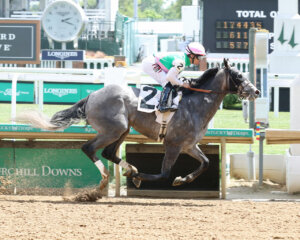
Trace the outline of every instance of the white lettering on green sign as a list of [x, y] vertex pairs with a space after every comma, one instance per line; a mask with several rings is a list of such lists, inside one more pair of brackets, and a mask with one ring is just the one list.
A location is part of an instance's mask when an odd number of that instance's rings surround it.
[[86, 91], [89, 95], [90, 94], [96, 91], [96, 90], [87, 89]]
[[[12, 94], [12, 89], [7, 89], [4, 91], [0, 91], [0, 93], [4, 95], [5, 96], [11, 96]], [[16, 96], [25, 95], [29, 95], [30, 93], [29, 92], [21, 91], [17, 91], [16, 94]]]
[[39, 175], [36, 168], [32, 169], [28, 168], [15, 168], [17, 169], [11, 168], [0, 168], [0, 175], [5, 176], [9, 176], [14, 174], [18, 176], [39, 176]]
[[14, 174], [14, 168], [0, 168], [0, 175], [3, 176], [9, 176]]
[[28, 176], [32, 177], [39, 176], [52, 176], [56, 177], [61, 176], [73, 176], [78, 177], [82, 176], [82, 169], [66, 169], [56, 168], [52, 168], [49, 166], [42, 166], [40, 173], [37, 168], [15, 168], [17, 169], [11, 168], [0, 168], [0, 176], [10, 176], [16, 174], [14, 175], [21, 176]]
[[42, 166], [42, 176], [82, 176], [82, 170], [80, 169], [52, 169], [51, 167], [47, 166]]

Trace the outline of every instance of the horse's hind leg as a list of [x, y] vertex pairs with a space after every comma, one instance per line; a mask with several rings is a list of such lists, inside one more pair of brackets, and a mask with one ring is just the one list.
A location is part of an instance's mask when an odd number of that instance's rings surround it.
[[124, 161], [117, 156], [116, 153], [119, 148], [121, 144], [129, 133], [130, 129], [128, 127], [128, 129], [118, 140], [107, 146], [106, 146], [102, 152], [102, 156], [107, 159], [111, 161], [116, 164], [118, 164], [127, 170], [126, 174], [125, 172], [124, 175], [125, 176], [130, 176], [138, 173], [137, 169], [133, 166]]
[[185, 183], [189, 183], [193, 181], [207, 169], [209, 165], [209, 159], [208, 159], [197, 145], [195, 145], [190, 149], [189, 149], [186, 151], [185, 152], [197, 160], [200, 161], [201, 164], [199, 168], [198, 168], [193, 172], [189, 174], [183, 178], [180, 176], [176, 177], [176, 178], [173, 182], [173, 186], [177, 186], [181, 185]]
[[121, 137], [116, 141], [105, 147], [103, 151], [102, 152], [102, 156], [107, 159], [111, 161], [116, 164], [119, 164], [121, 160], [116, 154], [116, 153], [119, 148], [121, 144], [122, 143], [129, 132], [129, 128], [125, 133], [123, 133]]
[[89, 141], [82, 146], [82, 150], [93, 162], [97, 167], [101, 173], [102, 179], [100, 183], [100, 190], [104, 189], [108, 182], [109, 173], [102, 162], [96, 155], [97, 150], [101, 148], [103, 148], [119, 139], [122, 134], [122, 133], [117, 134], [116, 132], [113, 134], [99, 134], [93, 139]]

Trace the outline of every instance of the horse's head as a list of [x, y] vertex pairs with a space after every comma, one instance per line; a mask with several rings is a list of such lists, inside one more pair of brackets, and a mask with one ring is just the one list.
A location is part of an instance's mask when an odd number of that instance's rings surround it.
[[235, 68], [231, 67], [229, 63], [228, 59], [224, 59], [224, 68], [225, 70], [228, 74], [228, 87], [231, 92], [235, 92], [239, 97], [251, 100], [254, 100], [259, 96], [260, 92], [242, 73]]

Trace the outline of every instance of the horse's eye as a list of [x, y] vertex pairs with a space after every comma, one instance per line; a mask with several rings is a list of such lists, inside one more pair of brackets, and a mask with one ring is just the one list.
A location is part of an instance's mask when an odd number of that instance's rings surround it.
[[242, 74], [238, 74], [238, 76], [237, 77], [241, 79], [242, 79], [243, 75], [242, 77]]

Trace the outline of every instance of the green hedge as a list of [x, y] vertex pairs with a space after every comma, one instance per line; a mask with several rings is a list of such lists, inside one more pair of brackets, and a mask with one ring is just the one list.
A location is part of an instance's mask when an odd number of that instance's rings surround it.
[[241, 101], [236, 94], [229, 94], [226, 96], [225, 97], [223, 101], [223, 107], [226, 109], [242, 109]]

